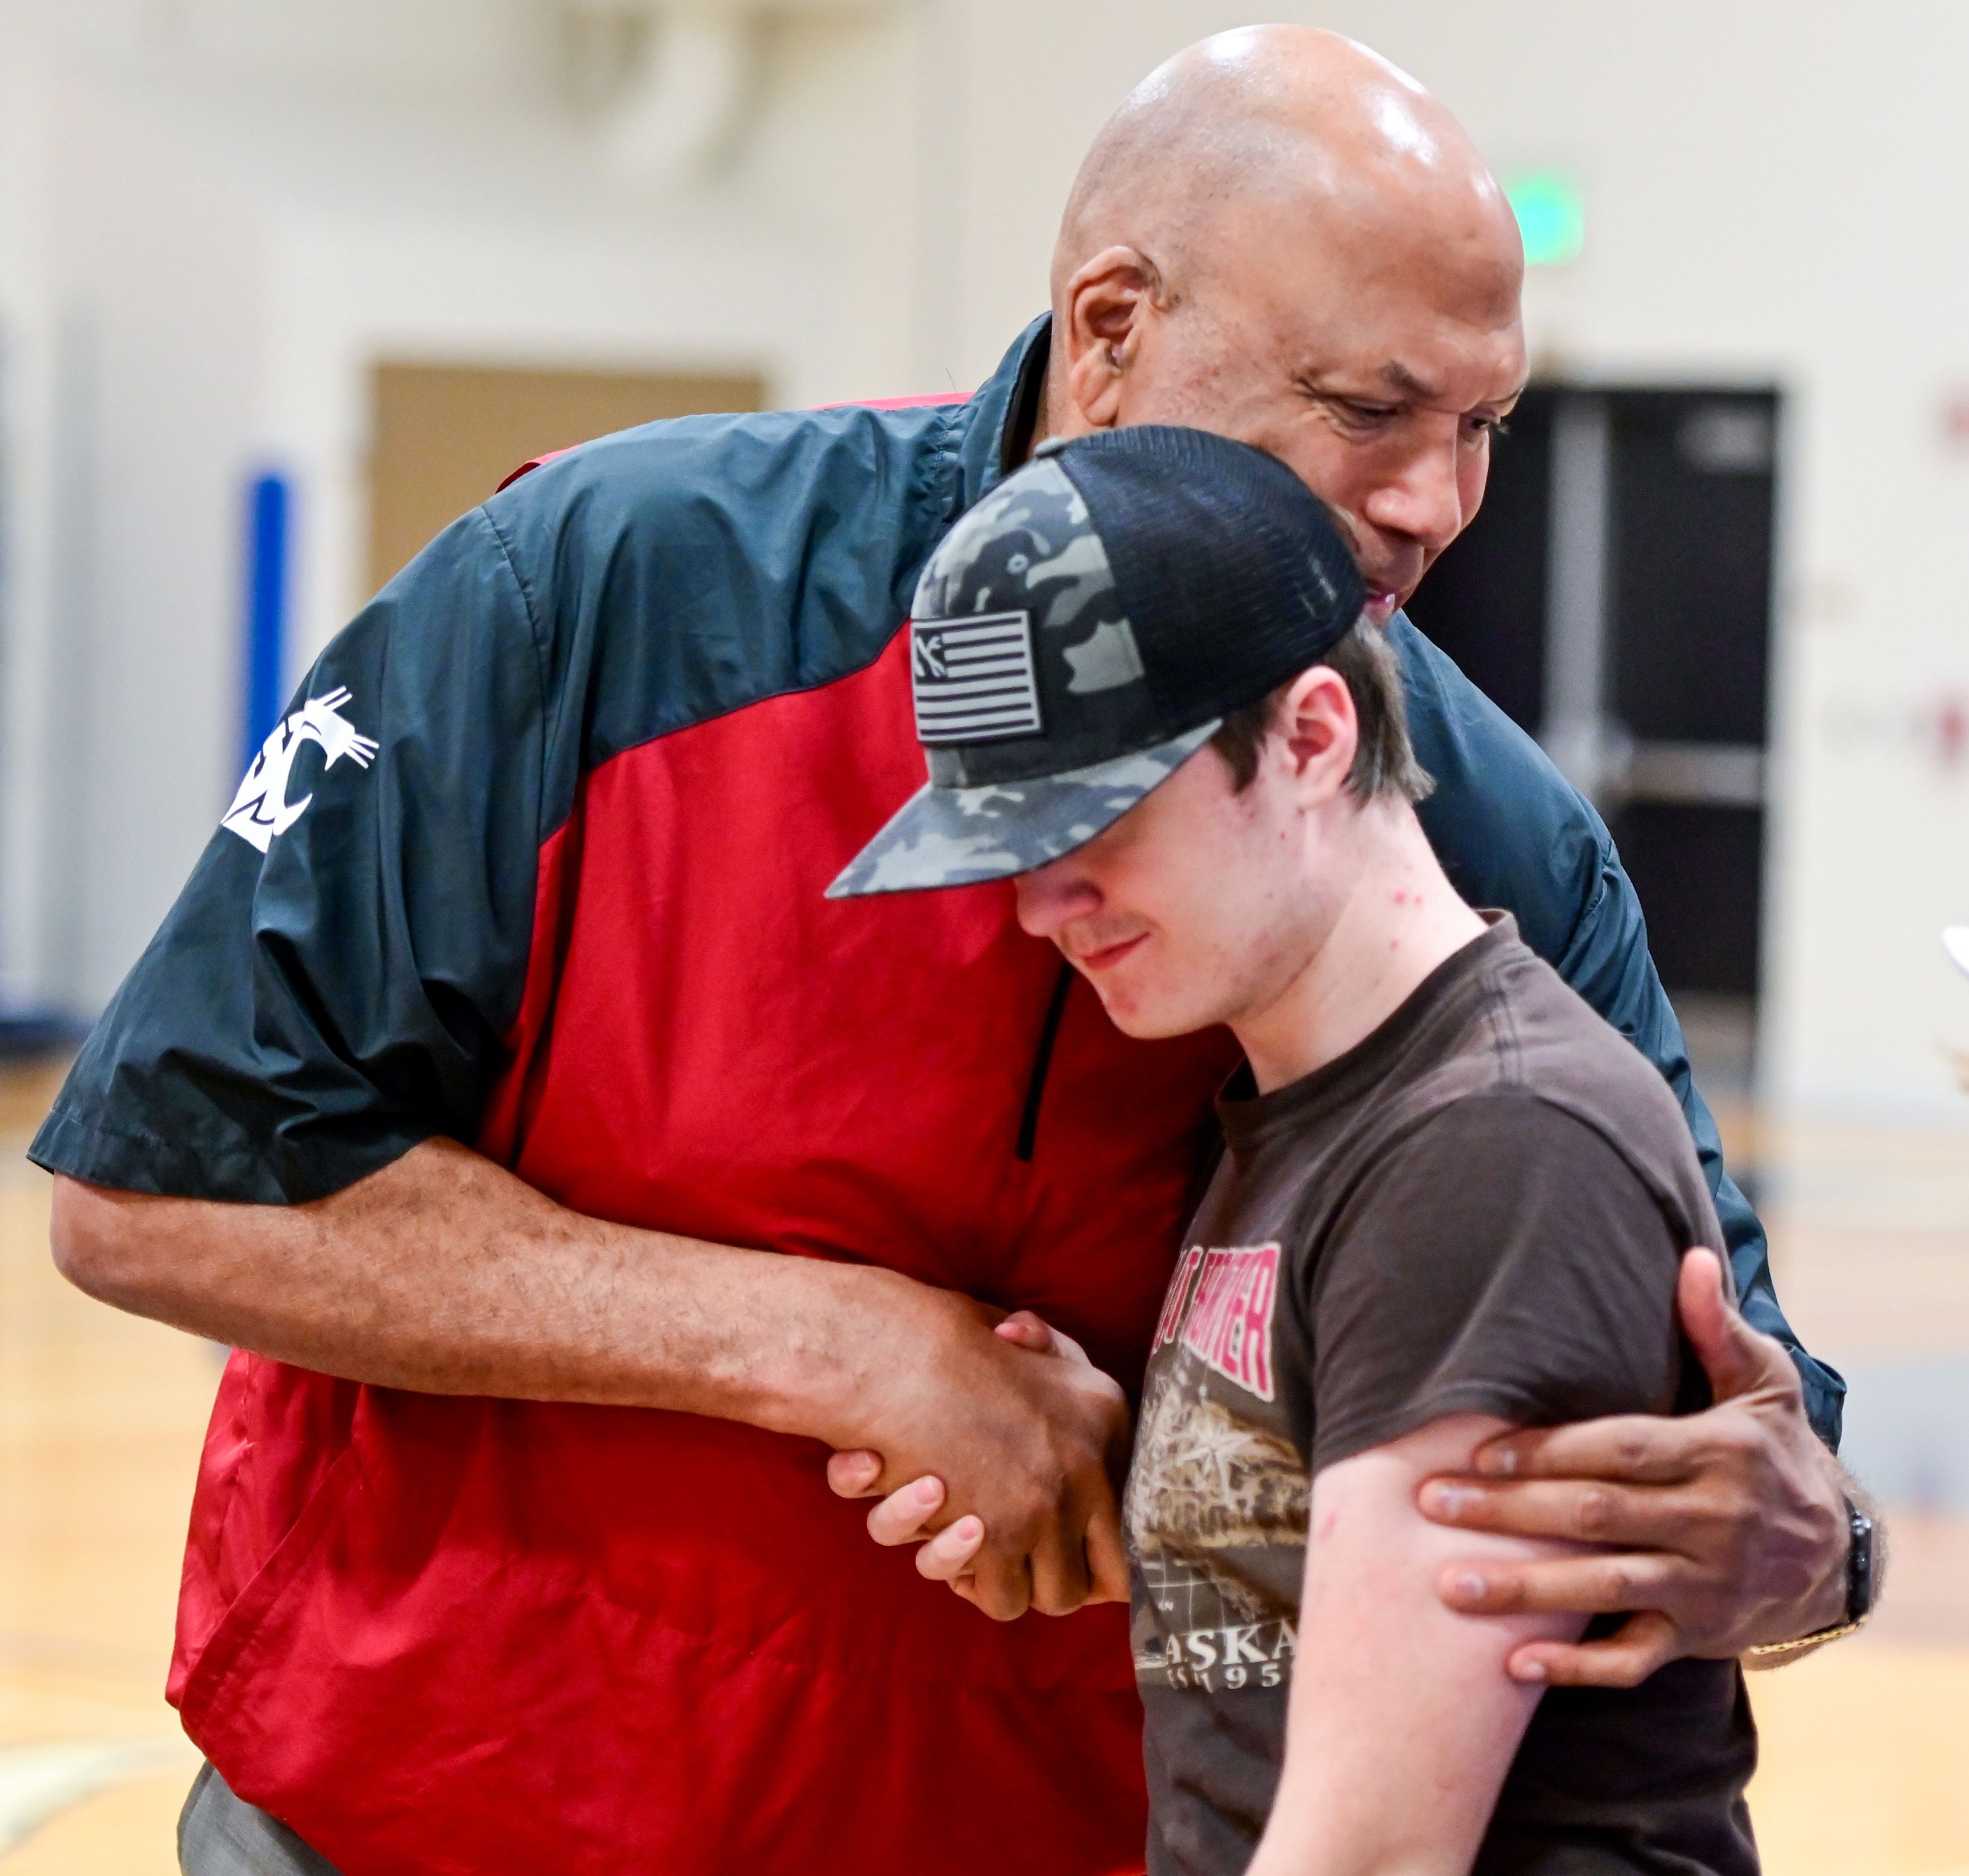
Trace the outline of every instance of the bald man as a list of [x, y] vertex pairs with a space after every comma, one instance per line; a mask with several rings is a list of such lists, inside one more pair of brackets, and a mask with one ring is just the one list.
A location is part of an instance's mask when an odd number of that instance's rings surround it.
[[[1153, 75], [1098, 141], [1066, 214], [1053, 305], [969, 400], [663, 423], [591, 443], [534, 470], [443, 534], [326, 651], [81, 1060], [34, 1151], [57, 1179], [56, 1258], [92, 1294], [232, 1345], [195, 1496], [170, 1694], [207, 1758], [180, 1829], [187, 1871], [578, 1872], [1036, 1868], [1078, 1876], [1141, 1867], [1140, 1718], [1122, 1608], [1082, 1605], [1125, 1592], [1111, 1482], [1231, 1049], [1224, 1037], [1131, 1042], [991, 885], [916, 906], [824, 897], [824, 888], [922, 781], [904, 617], [917, 573], [949, 525], [1044, 437], [1150, 420], [1205, 425], [1276, 453], [1341, 515], [1403, 667], [1432, 843], [1468, 898], [1513, 911], [1526, 940], [1661, 1066], [1683, 1102], [1724, 1217], [1748, 1316], [1782, 1336], [1759, 1231], [1727, 1180], [1617, 860], [1591, 809], [1397, 612], [1481, 499], [1491, 437], [1523, 384], [1517, 239], [1494, 183], [1442, 109], [1373, 54], [1326, 35], [1274, 29], [1209, 41]], [[1489, 1478], [1424, 1488], [1442, 1521], [1609, 1541], [1607, 1560], [1447, 1573], [1445, 1592], [1469, 1608], [1642, 1611], [1605, 1640], [1532, 1650], [1515, 1670], [1550, 1680], [1631, 1681], [1664, 1659], [1804, 1637], [1841, 1619], [1847, 1544], [1838, 1472], [1807, 1420], [1836, 1430], [1837, 1380], [1738, 1321], [1692, 1325], [1721, 1404], [1692, 1420], [1590, 1423], [1493, 1452]], [[1031, 614], [1009, 601], [922, 648], [915, 675], [968, 739], [1032, 734]], [[881, 1535], [984, 1521], [977, 1584], [997, 1624], [925, 1582], [827, 1490], [828, 1449], [842, 1489], [887, 1492]], [[1072, 1339], [994, 1332], [1020, 1310]]]

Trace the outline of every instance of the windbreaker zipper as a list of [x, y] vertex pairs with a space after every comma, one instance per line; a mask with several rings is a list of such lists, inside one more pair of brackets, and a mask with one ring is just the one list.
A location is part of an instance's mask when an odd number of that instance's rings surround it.
[[1015, 1147], [1015, 1159], [1029, 1164], [1033, 1157], [1037, 1125], [1052, 1054], [1075, 972], [1072, 966], [1062, 961], [1041, 1028], [1023, 1106]]

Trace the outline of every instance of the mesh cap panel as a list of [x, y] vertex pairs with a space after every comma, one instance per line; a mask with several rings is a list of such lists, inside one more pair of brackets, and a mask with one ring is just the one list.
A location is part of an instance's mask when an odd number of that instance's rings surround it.
[[1146, 677], [1166, 734], [1174, 734], [1257, 701], [1317, 660], [1351, 628], [1365, 602], [1365, 587], [1347, 547], [1324, 507], [1283, 463], [1254, 448], [1195, 429], [1146, 425], [1098, 433], [1068, 445], [1057, 459], [1081, 493], [1108, 553], [1122, 609], [1132, 623]]

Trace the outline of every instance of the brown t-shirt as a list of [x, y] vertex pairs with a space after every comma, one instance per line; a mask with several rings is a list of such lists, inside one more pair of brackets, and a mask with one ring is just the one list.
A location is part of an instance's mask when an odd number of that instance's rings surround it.
[[[1228, 1151], [1187, 1236], [1150, 1359], [1125, 1511], [1134, 1574], [1133, 1646], [1146, 1709], [1152, 1876], [1228, 1876], [1245, 1868], [1269, 1810], [1280, 1766], [1305, 1560], [1311, 1476], [1322, 1468], [1454, 1413], [1481, 1413], [1537, 1426], [1622, 1412], [1688, 1410], [1707, 1398], [1700, 1365], [1685, 1358], [1673, 1309], [1679, 1253], [1721, 1235], [1682, 1112], [1657, 1073], [1521, 943], [1508, 917], [1445, 962], [1368, 1039], [1319, 1071], [1267, 1095], [1220, 1102]], [[1511, 1768], [1474, 1868], [1479, 1876], [1637, 1871], [1750, 1876], [1758, 1868], [1742, 1793], [1755, 1762], [1755, 1734], [1734, 1662], [1682, 1661], [1630, 1693], [1555, 1690], [1542, 1699]]]

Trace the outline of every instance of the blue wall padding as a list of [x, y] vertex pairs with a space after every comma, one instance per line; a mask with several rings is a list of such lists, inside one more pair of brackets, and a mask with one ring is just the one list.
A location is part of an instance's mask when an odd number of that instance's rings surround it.
[[248, 557], [245, 646], [245, 758], [250, 762], [278, 722], [285, 699], [284, 674], [290, 495], [287, 480], [277, 473], [264, 472], [255, 476], [248, 489]]

